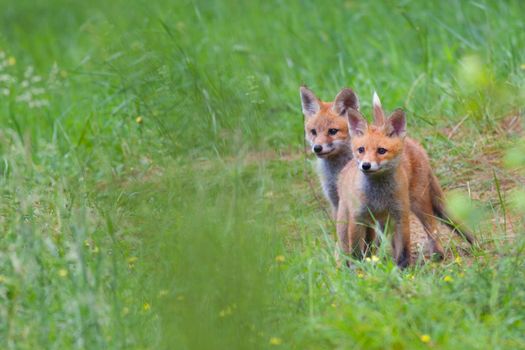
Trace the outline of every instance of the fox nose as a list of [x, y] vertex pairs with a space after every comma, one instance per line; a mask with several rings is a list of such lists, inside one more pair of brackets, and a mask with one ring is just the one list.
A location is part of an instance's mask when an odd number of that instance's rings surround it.
[[371, 167], [371, 163], [367, 162], [363, 162], [361, 166], [362, 170], [369, 170]]
[[322, 150], [323, 149], [321, 145], [317, 144], [315, 145], [314, 145], [313, 149], [315, 153], [320, 153]]

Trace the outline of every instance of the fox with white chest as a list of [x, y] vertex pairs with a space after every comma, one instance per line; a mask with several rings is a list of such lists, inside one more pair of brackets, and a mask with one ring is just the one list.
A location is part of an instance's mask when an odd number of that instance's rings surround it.
[[333, 102], [324, 102], [317, 98], [313, 92], [307, 88], [303, 86], [300, 91], [302, 106], [302, 110], [305, 117], [305, 132], [306, 138], [310, 144], [312, 151], [318, 159], [318, 168], [322, 187], [325, 195], [331, 204], [334, 214], [336, 213], [339, 201], [339, 197], [337, 189], [337, 183], [340, 172], [343, 168], [352, 158], [346, 113], [350, 109], [359, 110], [359, 104], [357, 95], [349, 88], [342, 89], [338, 94]]
[[337, 230], [341, 249], [358, 257], [362, 257], [366, 252], [367, 248], [376, 238], [375, 223], [379, 223], [381, 227], [390, 226], [393, 230], [392, 244], [396, 263], [402, 268], [411, 264], [410, 244], [411, 240], [409, 218], [411, 212], [415, 214], [423, 226], [431, 245], [431, 251], [440, 258], [444, 258], [444, 250], [435, 236], [437, 217], [470, 243], [474, 243], [474, 237], [466, 230], [453, 224], [443, 204], [443, 192], [431, 168], [429, 159], [423, 148], [414, 140], [406, 137], [406, 116], [403, 110], [397, 109], [386, 119], [378, 97], [374, 94], [373, 104], [374, 124], [369, 124], [357, 110], [348, 109], [347, 113], [353, 158], [341, 172], [338, 185], [340, 201], [337, 216]]

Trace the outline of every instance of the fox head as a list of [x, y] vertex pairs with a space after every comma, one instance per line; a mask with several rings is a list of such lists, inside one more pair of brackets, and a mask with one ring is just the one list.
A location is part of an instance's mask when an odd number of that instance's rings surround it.
[[359, 112], [354, 110], [349, 110], [347, 113], [353, 155], [358, 164], [358, 168], [365, 174], [380, 174], [395, 169], [398, 165], [403, 152], [404, 140], [406, 133], [406, 119], [404, 111], [400, 109], [396, 110], [386, 119], [376, 93], [374, 95], [374, 123], [370, 125], [367, 122]]
[[333, 102], [324, 102], [318, 99], [312, 91], [303, 86], [300, 90], [302, 105], [302, 110], [305, 117], [305, 128], [306, 138], [309, 142], [312, 148], [312, 152], [319, 158], [328, 158], [338, 155], [343, 150], [348, 150], [349, 142], [349, 135], [346, 114], [349, 109], [353, 109], [357, 110], [359, 106], [358, 98], [352, 90], [347, 88], [340, 91]]

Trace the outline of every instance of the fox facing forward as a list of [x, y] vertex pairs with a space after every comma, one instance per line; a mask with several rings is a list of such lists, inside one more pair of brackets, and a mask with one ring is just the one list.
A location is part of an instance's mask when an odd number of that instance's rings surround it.
[[[342, 170], [338, 186], [340, 201], [337, 214], [337, 229], [340, 245], [344, 252], [350, 253], [359, 258], [363, 257], [369, 245], [374, 242], [376, 235], [374, 227], [377, 222], [384, 229], [388, 227], [393, 234], [392, 244], [395, 260], [398, 266], [405, 267], [411, 264], [409, 215], [411, 211], [416, 215], [423, 225], [430, 241], [433, 252], [442, 258], [444, 254], [443, 248], [433, 235], [436, 227], [435, 216], [448, 220], [448, 216], [443, 207], [441, 189], [431, 169], [428, 157], [422, 147], [415, 141], [406, 137], [406, 117], [403, 110], [397, 109], [386, 119], [376, 93], [374, 95], [374, 124], [370, 125], [357, 110], [349, 109], [347, 113], [353, 160]], [[454, 230], [472, 243], [474, 238], [464, 231], [460, 230], [449, 222]]]
[[338, 94], [333, 102], [324, 102], [317, 98], [313, 92], [304, 86], [300, 90], [302, 106], [302, 110], [305, 117], [305, 133], [307, 141], [309, 142], [313, 153], [318, 157], [318, 168], [322, 187], [326, 197], [331, 204], [334, 214], [336, 213], [339, 201], [337, 186], [338, 177], [340, 172], [344, 167], [352, 158], [352, 152], [350, 146], [350, 139], [346, 114], [349, 109], [359, 110], [359, 103], [357, 95], [349, 88], [342, 89]]

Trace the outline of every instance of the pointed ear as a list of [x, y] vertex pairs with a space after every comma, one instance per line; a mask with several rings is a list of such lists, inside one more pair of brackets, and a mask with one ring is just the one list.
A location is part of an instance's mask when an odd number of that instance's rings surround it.
[[319, 112], [320, 108], [320, 100], [316, 97], [314, 93], [305, 86], [301, 86], [300, 91], [301, 100], [302, 104], [302, 110], [305, 117], [309, 117], [313, 116]]
[[349, 127], [349, 132], [351, 137], [360, 136], [364, 135], [368, 127], [367, 121], [363, 118], [363, 117], [357, 110], [353, 109], [349, 109], [347, 112], [348, 123]]
[[349, 108], [350, 109], [359, 110], [359, 101], [357, 96], [352, 90], [348, 88], [344, 88], [339, 92], [334, 100], [333, 109], [336, 113], [344, 117]]
[[381, 105], [381, 102], [376, 92], [374, 90], [373, 99], [373, 110], [374, 124], [379, 126], [384, 124], [385, 122], [385, 115]]
[[396, 109], [391, 115], [388, 119], [385, 124], [385, 133], [390, 137], [398, 137], [402, 138], [406, 136], [406, 119], [405, 112], [401, 109]]

